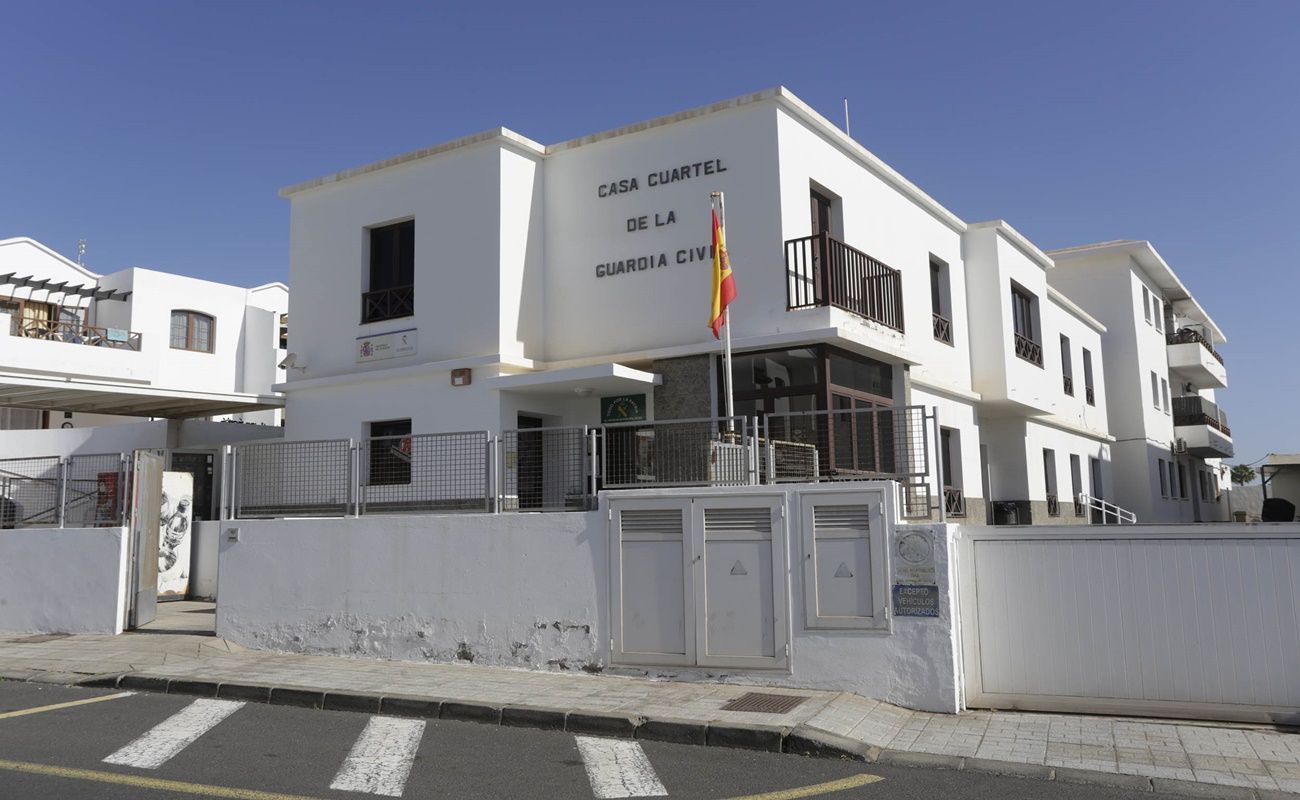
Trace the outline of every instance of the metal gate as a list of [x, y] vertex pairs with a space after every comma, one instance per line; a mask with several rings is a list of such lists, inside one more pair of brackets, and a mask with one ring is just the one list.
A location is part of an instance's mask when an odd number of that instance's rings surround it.
[[610, 501], [612, 660], [618, 664], [775, 668], [788, 666], [788, 603], [785, 581], [786, 532], [783, 496], [750, 495], [723, 497], [628, 498]]
[[135, 628], [154, 620], [156, 613], [158, 586], [158, 565], [162, 485], [164, 466], [164, 455], [155, 452], [135, 451], [132, 474], [130, 516], [130, 567], [129, 600], [127, 628]]
[[967, 706], [974, 707], [1197, 718], [1300, 724], [1300, 526], [1190, 525], [1084, 529], [1077, 532], [966, 528], [961, 539], [960, 601]]

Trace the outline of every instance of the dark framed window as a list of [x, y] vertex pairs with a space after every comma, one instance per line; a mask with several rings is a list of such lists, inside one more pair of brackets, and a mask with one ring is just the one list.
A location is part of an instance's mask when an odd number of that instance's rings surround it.
[[415, 224], [413, 220], [369, 229], [369, 262], [368, 289], [362, 295], [362, 322], [366, 323], [412, 316], [414, 312], [414, 266]]
[[948, 273], [947, 264], [931, 255], [930, 260], [931, 304], [932, 304], [933, 333], [935, 339], [951, 345], [953, 341], [950, 305], [948, 298]]
[[1074, 396], [1074, 384], [1070, 341], [1068, 337], [1062, 334], [1060, 337], [1060, 344], [1063, 379], [1063, 388], [1066, 395]]
[[170, 348], [209, 353], [214, 352], [214, 341], [215, 321], [211, 315], [191, 310], [173, 310], [171, 314], [170, 337]]
[[1093, 370], [1091, 353], [1088, 349], [1083, 348], [1082, 353], [1085, 393], [1086, 402], [1091, 405], [1095, 405], [1095, 395], [1093, 379]]
[[411, 419], [400, 419], [374, 422], [369, 423], [368, 486], [409, 484], [411, 480]]
[[1012, 301], [1013, 329], [1016, 334], [1036, 343], [1034, 313], [1035, 297], [1018, 286], [1013, 285], [1011, 289]]
[[1160, 493], [1162, 498], [1168, 496], [1169, 492], [1166, 470], [1166, 461], [1161, 457], [1158, 461], [1158, 470], [1160, 486]]

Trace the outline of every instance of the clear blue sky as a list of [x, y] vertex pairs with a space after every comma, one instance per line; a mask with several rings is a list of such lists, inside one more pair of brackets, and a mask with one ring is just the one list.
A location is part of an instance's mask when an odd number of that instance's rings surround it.
[[1151, 239], [1226, 331], [1231, 388], [1222, 395], [1241, 462], [1300, 448], [1300, 338], [1296, 314], [1300, 284], [1300, 2], [1083, 2], [823, 3], [529, 3], [516, 11], [501, 3], [95, 2], [22, 3], [7, 7], [0, 67], [0, 236], [29, 235], [71, 256], [80, 237], [88, 241], [87, 265], [104, 272], [135, 264], [249, 285], [287, 277], [288, 206], [275, 192], [285, 185], [501, 124], [549, 143], [783, 83], [834, 120], [848, 96], [855, 137], [966, 220], [1005, 218], [1045, 249], [1116, 238]]

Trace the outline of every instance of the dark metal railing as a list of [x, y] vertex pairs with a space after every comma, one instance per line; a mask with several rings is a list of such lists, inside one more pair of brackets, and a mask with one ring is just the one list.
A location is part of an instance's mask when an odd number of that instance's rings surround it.
[[947, 516], [958, 517], [962, 517], [966, 516], [966, 510], [962, 488], [945, 486], [943, 489], [944, 497], [945, 509]]
[[1063, 387], [1065, 394], [1073, 396], [1074, 394], [1074, 384], [1072, 376], [1068, 375], [1063, 375]]
[[1041, 344], [1030, 339], [1018, 333], [1014, 334], [1015, 342], [1015, 355], [1040, 367], [1043, 365]]
[[1173, 422], [1175, 426], [1200, 425], [1207, 425], [1216, 429], [1227, 435], [1231, 435], [1227, 420], [1227, 415], [1212, 402], [1201, 397], [1194, 396], [1174, 397], [1172, 406]]
[[39, 320], [15, 318], [10, 330], [13, 336], [92, 346], [136, 351], [140, 350], [142, 337], [140, 333], [126, 330], [86, 325], [78, 322], [53, 320]]
[[1047, 508], [1047, 512], [1050, 517], [1060, 517], [1060, 505], [1058, 496], [1052, 493], [1046, 494]]
[[942, 342], [950, 345], [953, 343], [952, 330], [952, 324], [949, 319], [937, 313], [933, 313], [933, 334], [935, 339]]
[[370, 291], [362, 293], [362, 323], [367, 323], [412, 316], [414, 312], [414, 285], [400, 286]]
[[1085, 387], [1085, 398], [1087, 403], [1091, 405], [1095, 405], [1095, 391], [1093, 386], [1090, 385]]
[[1223, 365], [1224, 360], [1221, 354], [1215, 350], [1210, 340], [1205, 337], [1201, 332], [1193, 328], [1184, 327], [1176, 331], [1172, 331], [1167, 334], [1167, 345], [1194, 343], [1199, 343]]
[[822, 306], [834, 306], [867, 318], [898, 331], [904, 331], [901, 273], [854, 248], [823, 233], [817, 235], [790, 240], [785, 243], [788, 284], [788, 306], [790, 310]]

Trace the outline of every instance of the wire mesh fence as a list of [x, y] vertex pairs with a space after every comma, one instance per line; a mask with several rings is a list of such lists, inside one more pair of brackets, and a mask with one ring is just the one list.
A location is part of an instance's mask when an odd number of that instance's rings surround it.
[[733, 417], [616, 424], [603, 426], [601, 438], [601, 484], [605, 489], [687, 486], [726, 486], [747, 485], [757, 480], [757, 444], [750, 421], [743, 417]]
[[61, 471], [61, 461], [59, 457], [22, 458], [0, 459], [0, 524], [5, 528], [23, 527], [58, 524]]
[[926, 420], [932, 419], [921, 406], [864, 408], [838, 410], [773, 413], [766, 416], [764, 440], [767, 452], [764, 477], [772, 482], [920, 478], [930, 473], [930, 435]]
[[126, 525], [130, 463], [122, 453], [73, 455], [68, 459], [64, 469], [65, 487], [62, 491], [62, 521], [65, 527], [94, 527]]
[[234, 518], [346, 515], [353, 501], [352, 482], [353, 449], [348, 439], [311, 441], [274, 441], [240, 445], [233, 448], [234, 494], [231, 505]]
[[490, 434], [485, 431], [379, 437], [364, 440], [358, 446], [360, 473], [360, 514], [384, 513], [489, 512], [493, 506], [490, 479]]
[[585, 427], [553, 427], [505, 430], [501, 437], [502, 460], [500, 508], [504, 511], [574, 511], [587, 510], [594, 507], [593, 460], [596, 443], [594, 432]]

